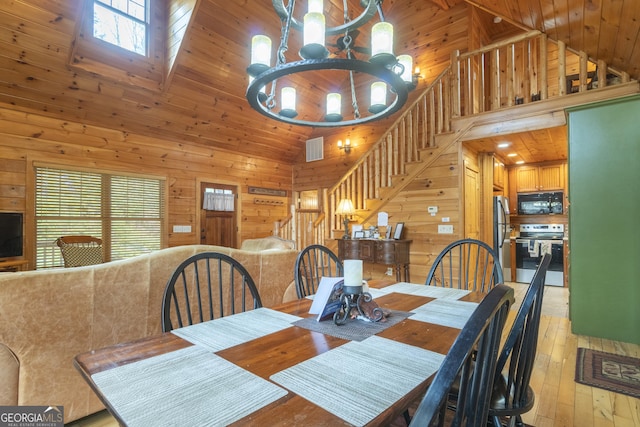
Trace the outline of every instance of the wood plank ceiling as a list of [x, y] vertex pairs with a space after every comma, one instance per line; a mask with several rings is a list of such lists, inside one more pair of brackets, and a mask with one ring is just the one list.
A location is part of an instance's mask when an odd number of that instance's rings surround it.
[[[293, 164], [304, 159], [304, 141], [311, 137], [344, 133], [361, 134], [371, 142], [388, 126], [392, 119], [354, 129], [323, 130], [285, 124], [266, 118], [250, 109], [244, 96], [248, 81], [245, 71], [249, 58], [250, 36], [260, 33], [270, 34], [275, 44], [280, 34], [280, 23], [268, 0], [153, 0], [167, 5], [167, 14], [190, 16], [184, 10], [194, 10], [191, 19], [184, 24], [184, 34], [176, 24], [165, 42], [157, 39], [159, 56], [167, 55], [165, 63], [152, 57], [146, 67], [136, 68], [134, 61], [126, 60], [128, 69], [118, 73], [107, 66], [124, 60], [117, 54], [97, 59], [86, 43], [81, 17], [90, 0], [15, 0], [0, 2], [0, 104], [16, 110], [120, 130], [187, 144], [198, 144]], [[433, 0], [387, 0], [382, 4], [386, 20], [394, 23], [396, 34], [396, 53], [409, 52], [420, 67], [424, 85], [447, 66], [451, 49], [467, 50], [470, 9], [475, 7], [493, 41], [526, 29], [536, 29], [547, 33], [551, 39], [564, 41], [570, 49], [586, 51], [593, 59], [600, 59], [636, 79], [640, 78], [640, 0]], [[298, 105], [302, 117], [318, 117], [323, 112], [323, 101], [313, 100]], [[529, 149], [523, 160], [537, 161], [562, 154], [552, 147], [543, 154], [531, 144], [522, 142]], [[341, 19], [342, 0], [325, 0], [325, 10], [336, 19]], [[327, 90], [337, 82], [314, 78], [311, 84]], [[359, 0], [349, 0], [350, 8], [359, 10]], [[296, 53], [300, 46], [293, 40], [288, 50]], [[519, 138], [546, 138], [542, 135], [528, 134]], [[501, 23], [493, 23], [495, 15], [502, 19]], [[364, 34], [359, 42], [367, 42]]]

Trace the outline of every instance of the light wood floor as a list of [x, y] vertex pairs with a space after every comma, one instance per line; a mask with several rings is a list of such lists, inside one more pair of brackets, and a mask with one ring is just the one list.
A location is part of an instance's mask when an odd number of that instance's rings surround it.
[[[579, 384], [574, 381], [577, 347], [583, 347], [640, 358], [640, 346], [621, 342], [572, 334], [568, 314], [568, 290], [564, 288], [546, 286], [545, 291], [536, 362], [531, 384], [536, 394], [536, 402], [532, 410], [522, 418], [525, 423], [538, 427], [560, 427], [564, 426], [587, 427], [640, 427], [640, 400], [604, 390]], [[104, 411], [68, 425], [76, 427], [114, 427], [118, 425], [110, 415]], [[526, 291], [527, 284], [509, 283], [515, 289], [516, 307]]]

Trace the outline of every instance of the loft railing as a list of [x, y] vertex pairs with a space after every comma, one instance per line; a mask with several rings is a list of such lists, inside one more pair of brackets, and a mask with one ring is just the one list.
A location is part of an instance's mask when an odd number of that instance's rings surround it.
[[[318, 214], [312, 219], [306, 217], [296, 218], [301, 227], [313, 227], [303, 233], [299, 230], [296, 237], [306, 242], [310, 236], [320, 243], [333, 236], [333, 232], [342, 229], [342, 219], [334, 215], [339, 201], [344, 198], [351, 199], [357, 211], [366, 213], [360, 217], [371, 218], [375, 210], [380, 209], [383, 191], [394, 185], [393, 177], [406, 176], [412, 165], [422, 163], [420, 152], [437, 147], [437, 137], [451, 132], [453, 119], [545, 100], [613, 85], [629, 82], [629, 74], [610, 69], [605, 62], [590, 60], [585, 53], [572, 51], [562, 42], [549, 41], [544, 33], [533, 31], [467, 53], [451, 52], [451, 63], [403, 113], [370, 149], [358, 160], [336, 184], [325, 192], [324, 221], [319, 220]], [[400, 185], [408, 184], [410, 180], [406, 179]]]
[[451, 52], [451, 67], [453, 84], [452, 107], [455, 116], [469, 116], [485, 112], [577, 93], [630, 81], [629, 74], [610, 69], [604, 61], [591, 61], [584, 52], [576, 52], [567, 48], [564, 43], [548, 40], [547, 36], [537, 31], [533, 31], [482, 48], [469, 53]]

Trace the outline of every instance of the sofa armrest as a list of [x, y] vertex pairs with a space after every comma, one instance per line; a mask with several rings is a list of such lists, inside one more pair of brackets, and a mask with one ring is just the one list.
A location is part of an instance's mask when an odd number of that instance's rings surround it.
[[295, 249], [295, 242], [291, 240], [287, 240], [276, 236], [268, 236], [263, 238], [249, 239], [243, 241], [240, 248], [241, 250], [252, 251], [259, 251], [275, 249]]
[[19, 375], [20, 364], [16, 355], [5, 345], [0, 343], [0, 406], [13, 406], [18, 405]]

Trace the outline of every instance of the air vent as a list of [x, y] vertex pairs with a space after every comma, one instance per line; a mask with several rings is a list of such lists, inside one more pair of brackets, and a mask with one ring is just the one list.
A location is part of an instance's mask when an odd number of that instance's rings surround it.
[[306, 141], [306, 161], [308, 162], [315, 161], [323, 159], [323, 137], [319, 137], [311, 139]]

